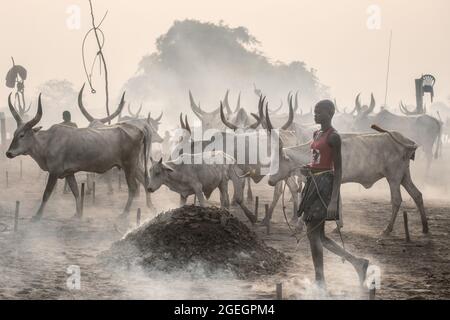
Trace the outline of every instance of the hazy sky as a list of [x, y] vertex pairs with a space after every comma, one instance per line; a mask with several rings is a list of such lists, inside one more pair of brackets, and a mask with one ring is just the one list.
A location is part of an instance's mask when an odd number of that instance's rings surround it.
[[[387, 61], [389, 34], [392, 28], [393, 34], [390, 81], [388, 103], [396, 106], [401, 98], [408, 103], [414, 103], [414, 78], [424, 73], [432, 73], [437, 77], [436, 90], [437, 98], [445, 101], [450, 94], [450, 0], [391, 0], [377, 1], [355, 0], [316, 0], [312, 1], [292, 0], [229, 0], [225, 1], [201, 0], [178, 1], [170, 0], [159, 1], [139, 0], [94, 0], [94, 8], [99, 19], [107, 9], [108, 15], [102, 27], [107, 36], [105, 51], [110, 73], [111, 91], [115, 96], [122, 85], [136, 70], [137, 64], [143, 55], [154, 51], [156, 38], [167, 31], [174, 21], [189, 18], [218, 23], [221, 19], [232, 27], [245, 26], [262, 43], [260, 48], [270, 59], [284, 61], [301, 60], [316, 70], [321, 81], [331, 87], [331, 93], [341, 105], [353, 105], [354, 97], [359, 91], [363, 92], [363, 99], [368, 102], [372, 90], [378, 102], [383, 103]], [[18, 0], [3, 2], [0, 23], [0, 36], [3, 44], [0, 53], [0, 70], [4, 77], [11, 66], [10, 56], [28, 68], [30, 78], [27, 84], [31, 91], [37, 85], [49, 79], [65, 78], [73, 82], [77, 88], [85, 81], [81, 61], [81, 42], [90, 25], [89, 5], [87, 0]], [[81, 29], [71, 31], [65, 23], [69, 15], [65, 12], [70, 5], [78, 5], [81, 9]], [[377, 5], [381, 10], [380, 29], [369, 29], [366, 22], [372, 17], [368, 10], [370, 5]], [[3, 84], [0, 88], [0, 97], [6, 106], [6, 98], [9, 91]]]

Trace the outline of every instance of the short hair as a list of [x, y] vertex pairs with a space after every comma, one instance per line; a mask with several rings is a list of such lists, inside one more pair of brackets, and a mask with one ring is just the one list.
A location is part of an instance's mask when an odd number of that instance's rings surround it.
[[68, 111], [64, 111], [62, 115], [63, 116], [63, 120], [66, 121], [70, 121], [71, 119], [71, 113]]
[[333, 117], [335, 112], [335, 107], [334, 103], [330, 100], [326, 99], [327, 100], [322, 100], [317, 103], [315, 107], [327, 109], [331, 117]]

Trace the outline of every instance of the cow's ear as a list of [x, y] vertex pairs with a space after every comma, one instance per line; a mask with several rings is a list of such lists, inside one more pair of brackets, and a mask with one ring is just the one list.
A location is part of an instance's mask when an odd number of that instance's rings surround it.
[[171, 172], [173, 172], [175, 170], [169, 166], [165, 164], [163, 164], [163, 168], [168, 171]]
[[40, 126], [32, 128], [33, 132], [36, 133], [42, 129], [42, 126]]

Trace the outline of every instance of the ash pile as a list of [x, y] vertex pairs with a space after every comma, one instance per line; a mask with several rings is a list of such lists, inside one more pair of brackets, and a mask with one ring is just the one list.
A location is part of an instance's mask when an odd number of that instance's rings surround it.
[[160, 214], [155, 218], [131, 232], [122, 239], [112, 245], [111, 249], [102, 254], [102, 259], [121, 265], [138, 265], [148, 270], [157, 270], [168, 272], [183, 270], [187, 270], [190, 266], [201, 265], [207, 273], [221, 271], [231, 272], [239, 278], [243, 279], [272, 274], [285, 270], [290, 262], [290, 257], [266, 245], [257, 235], [225, 209], [214, 207], [185, 206]]

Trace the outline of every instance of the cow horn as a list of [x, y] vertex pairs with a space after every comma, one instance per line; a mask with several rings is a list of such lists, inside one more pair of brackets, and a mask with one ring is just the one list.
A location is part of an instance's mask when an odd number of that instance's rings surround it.
[[192, 133], [188, 122], [187, 115], [185, 115], [185, 129], [189, 132], [190, 136]]
[[298, 97], [298, 90], [295, 95], [295, 100], [294, 113], [297, 112], [298, 108], [299, 110]]
[[358, 114], [361, 108], [360, 99], [360, 93], [359, 93], [356, 98], [355, 101], [355, 106], [354, 108], [349, 114], [353, 115], [355, 112]]
[[287, 130], [291, 125], [293, 121], [294, 115], [294, 113], [292, 103], [292, 96], [289, 102], [289, 117], [287, 121], [281, 128], [281, 130]]
[[333, 99], [334, 101], [335, 111], [338, 113], [340, 113], [340, 109], [339, 111], [338, 106], [335, 98]]
[[273, 114], [275, 114], [279, 112], [283, 106], [283, 102], [281, 99], [280, 103], [281, 102], [279, 107], [273, 110], [268, 110]]
[[125, 92], [123, 92], [119, 105], [115, 112], [109, 116], [106, 117], [98, 120], [103, 123], [109, 122], [112, 120], [120, 114], [124, 106], [125, 102], [124, 98], [125, 96]]
[[83, 85], [79, 92], [78, 97], [78, 106], [80, 110], [85, 117], [89, 122], [91, 122], [95, 120], [95, 118], [91, 116], [85, 108], [82, 101], [83, 92], [84, 90], [85, 84], [83, 84]]
[[228, 127], [233, 130], [239, 129], [238, 128], [238, 127], [228, 121], [225, 117], [223, 110], [223, 104], [221, 100], [220, 105], [220, 114], [222, 122]]
[[20, 116], [17, 112], [13, 105], [12, 106], [11, 97], [12, 93], [10, 93], [8, 97], [8, 103], [10, 111], [11, 112], [13, 116], [16, 121], [17, 125], [17, 127], [21, 126], [23, 122]]
[[193, 98], [191, 91], [189, 89], [189, 94], [190, 104], [191, 108], [196, 115], [201, 119], [204, 113], [196, 104]]
[[369, 107], [368, 111], [367, 109], [367, 114], [368, 114], [374, 111], [376, 104], [375, 99], [373, 93], [371, 93], [371, 101]]
[[240, 108], [240, 102], [241, 96], [241, 92], [239, 92], [237, 103], [235, 111], [236, 113]]
[[265, 117], [267, 126], [267, 130], [271, 131], [273, 128], [273, 126], [271, 122], [269, 116], [268, 107], [266, 104]]
[[223, 103], [227, 111], [227, 114], [231, 114], [232, 112], [231, 108], [230, 108], [228, 100], [229, 90], [227, 90], [224, 98]]
[[246, 129], [253, 129], [253, 130], [257, 128], [261, 123], [261, 121], [260, 117], [259, 117], [253, 113], [250, 114], [256, 119], [256, 122], [253, 124], [247, 127]]
[[261, 94], [259, 99], [258, 106], [258, 118], [259, 118], [261, 122], [260, 121], [261, 126], [265, 129], [267, 128], [263, 109], [265, 97], [263, 98]]
[[42, 105], [41, 98], [41, 94], [40, 92], [38, 99], [38, 106], [36, 116], [24, 125], [28, 128], [32, 128], [36, 125], [38, 124], [42, 117]]
[[160, 122], [161, 118], [162, 120], [163, 115], [163, 111], [162, 110], [160, 116], [154, 119], [156, 122]]
[[186, 129], [186, 127], [183, 121], [182, 113], [181, 112], [179, 117], [180, 123], [180, 125], [182, 129]]
[[131, 105], [132, 104], [128, 103], [128, 111], [130, 115], [134, 118], [139, 118], [139, 116], [143, 106], [142, 107], [142, 102], [137, 112], [135, 113], [134, 114], [131, 110]]
[[131, 104], [130, 101], [127, 105], [128, 111], [131, 117], [136, 117], [131, 110]]

